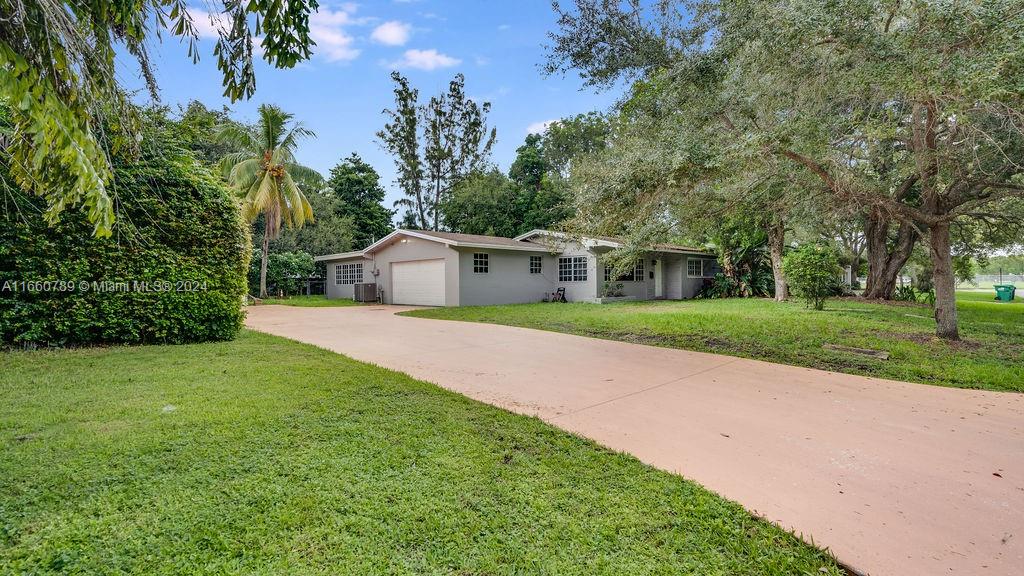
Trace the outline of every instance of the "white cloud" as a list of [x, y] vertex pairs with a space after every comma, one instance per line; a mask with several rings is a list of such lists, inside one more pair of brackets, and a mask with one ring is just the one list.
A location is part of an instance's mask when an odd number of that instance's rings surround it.
[[[355, 38], [345, 29], [352, 26], [362, 26], [371, 23], [373, 18], [356, 17], [355, 13], [358, 7], [355, 3], [347, 2], [332, 8], [324, 7], [309, 16], [310, 35], [316, 44], [312, 49], [316, 54], [331, 62], [348, 61], [354, 60], [361, 54], [361, 50], [355, 47]], [[222, 13], [211, 13], [201, 9], [189, 7], [189, 12], [192, 16], [195, 28], [200, 37], [206, 39], [217, 39], [219, 29], [228, 27], [230, 23], [227, 16]], [[262, 50], [259, 45], [261, 38], [254, 38], [256, 52], [261, 54]]]
[[497, 29], [500, 30], [504, 31], [505, 30], [509, 30], [511, 27], [511, 25], [507, 24], [502, 24], [498, 26]]
[[222, 28], [227, 28], [229, 23], [227, 17], [221, 13], [211, 13], [204, 10], [189, 7], [188, 12], [192, 17], [193, 24], [200, 38], [210, 38], [214, 39], [218, 38], [218, 30]]
[[527, 134], [543, 134], [547, 129], [549, 125], [557, 121], [557, 119], [548, 120], [535, 122], [531, 124], [527, 127]]
[[455, 66], [461, 63], [459, 59], [440, 53], [435, 49], [421, 50], [415, 49], [405, 50], [402, 60], [395, 62], [390, 66], [397, 68], [411, 68], [430, 71], [435, 69]]
[[363, 24], [367, 20], [354, 18], [353, 14], [356, 8], [355, 4], [344, 4], [337, 10], [323, 9], [310, 16], [310, 35], [317, 45], [312, 49], [330, 62], [355, 60], [362, 52], [353, 46], [354, 38], [345, 31], [346, 26]]
[[405, 44], [409, 39], [411, 32], [411, 25], [397, 21], [388, 21], [381, 24], [374, 29], [371, 34], [371, 38], [375, 41], [390, 46], [400, 46]]
[[489, 58], [488, 58], [484, 56], [477, 56], [473, 59], [477, 66], [485, 66], [489, 64], [490, 62]]

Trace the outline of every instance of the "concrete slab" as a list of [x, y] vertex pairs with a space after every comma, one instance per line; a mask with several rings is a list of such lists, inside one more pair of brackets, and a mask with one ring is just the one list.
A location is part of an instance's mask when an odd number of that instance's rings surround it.
[[249, 307], [248, 327], [312, 344], [389, 368], [516, 412], [530, 414], [666, 470], [683, 475], [832, 550], [840, 560], [862, 572], [877, 575], [989, 574], [1010, 576], [1024, 573], [1024, 395], [952, 389], [855, 376], [716, 355], [631, 344], [519, 328], [394, 316], [410, 307], [384, 306], [328, 308]]

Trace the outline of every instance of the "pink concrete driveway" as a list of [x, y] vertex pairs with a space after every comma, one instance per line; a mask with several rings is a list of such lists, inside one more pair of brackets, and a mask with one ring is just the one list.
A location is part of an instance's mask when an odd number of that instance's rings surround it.
[[518, 328], [394, 316], [402, 307], [307, 308], [265, 306], [249, 308], [248, 327], [305, 342], [389, 368], [510, 410], [531, 415], [672, 472], [683, 475], [832, 550], [841, 561], [871, 575], [1024, 575], [1024, 395], [961, 390], [860, 377], [715, 355], [616, 342]]

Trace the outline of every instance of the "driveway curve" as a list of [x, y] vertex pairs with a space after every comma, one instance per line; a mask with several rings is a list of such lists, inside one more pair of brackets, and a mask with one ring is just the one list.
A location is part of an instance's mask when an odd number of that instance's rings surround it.
[[247, 327], [304, 342], [404, 373], [497, 406], [530, 415], [695, 481], [826, 548], [854, 570], [871, 575], [928, 576], [944, 574], [1017, 576], [1024, 573], [1024, 395], [934, 387], [714, 355], [512, 327], [395, 316], [409, 307], [375, 306], [333, 308], [249, 307]]

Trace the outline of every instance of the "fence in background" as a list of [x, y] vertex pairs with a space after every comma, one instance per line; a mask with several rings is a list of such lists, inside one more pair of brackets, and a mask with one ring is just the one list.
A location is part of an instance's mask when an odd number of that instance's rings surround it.
[[1020, 287], [1024, 287], [1024, 274], [1007, 274], [1005, 273], [1000, 276], [999, 274], [978, 274], [972, 282], [958, 284], [959, 288], [967, 289], [976, 288], [990, 288], [994, 285], [999, 284], [1011, 284]]

